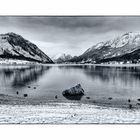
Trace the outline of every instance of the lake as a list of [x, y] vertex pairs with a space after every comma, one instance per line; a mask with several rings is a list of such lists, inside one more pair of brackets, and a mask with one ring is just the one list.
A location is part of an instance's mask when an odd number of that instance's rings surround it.
[[[140, 97], [140, 67], [114, 67], [106, 66], [84, 65], [59, 65], [53, 64], [55, 65], [38, 66], [40, 65], [34, 66], [24, 66], [26, 65], [20, 66], [0, 66], [0, 94], [3, 94], [18, 97], [23, 97], [25, 93], [29, 95], [25, 98], [56, 100], [55, 97], [57, 94], [58, 100], [64, 100], [66, 101], [71, 99], [62, 96], [62, 91], [76, 85], [76, 84], [80, 83], [85, 91], [86, 96], [90, 97], [91, 99], [103, 97], [127, 98], [136, 98]], [[81, 98], [78, 98], [82, 100], [86, 99], [85, 96]]]

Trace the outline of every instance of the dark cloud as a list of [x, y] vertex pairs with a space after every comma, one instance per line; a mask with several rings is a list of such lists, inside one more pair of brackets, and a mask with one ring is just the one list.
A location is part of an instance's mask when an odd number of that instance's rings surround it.
[[49, 55], [53, 56], [54, 55], [61, 52], [71, 53], [75, 55], [76, 54], [78, 55], [84, 51], [91, 46], [97, 43], [98, 42], [106, 40], [111, 39], [126, 32], [135, 31], [140, 31], [140, 17], [122, 17], [118, 16], [114, 17], [105, 16], [97, 17], [30, 17], [6, 17], [2, 16], [4, 17], [0, 17], [0, 29], [1, 33], [12, 32], [10, 31], [20, 34], [24, 37], [34, 42]]

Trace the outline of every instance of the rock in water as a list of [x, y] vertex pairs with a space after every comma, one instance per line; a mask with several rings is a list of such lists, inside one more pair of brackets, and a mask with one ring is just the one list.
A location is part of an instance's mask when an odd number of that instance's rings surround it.
[[84, 95], [84, 91], [80, 84], [77, 84], [76, 86], [66, 90], [61, 93], [64, 95], [73, 95], [71, 96], [76, 95]]

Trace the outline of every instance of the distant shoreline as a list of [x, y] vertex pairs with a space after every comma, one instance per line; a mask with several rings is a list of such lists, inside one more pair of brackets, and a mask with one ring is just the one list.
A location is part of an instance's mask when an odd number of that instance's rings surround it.
[[72, 66], [76, 66], [80, 65], [78, 66], [83, 65], [88, 65], [91, 66], [89, 65], [96, 66], [102, 66], [115, 67], [139, 67], [140, 66], [140, 62], [139, 64], [88, 64], [90, 63], [84, 64], [67, 64], [61, 63], [63, 64], [41, 64], [44, 65], [57, 66], [69, 66], [67, 65]]
[[64, 63], [56, 63], [52, 64], [48, 63], [44, 64], [45, 63], [30, 63], [32, 62], [26, 63], [22, 63], [22, 60], [21, 62], [16, 64], [14, 63], [0, 63], [0, 66], [78, 66], [83, 65], [81, 66], [86, 65], [90, 66], [90, 65], [94, 66], [98, 66], [113, 67], [140, 67], [140, 63], [134, 64], [95, 64], [87, 63], [83, 64], [77, 63], [79, 64], [71, 63], [66, 63], [68, 64]]

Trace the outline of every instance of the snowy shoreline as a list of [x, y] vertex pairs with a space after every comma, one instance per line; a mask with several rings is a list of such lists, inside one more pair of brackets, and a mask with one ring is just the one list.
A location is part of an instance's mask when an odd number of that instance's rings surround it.
[[44, 105], [0, 105], [0, 124], [51, 124], [103, 124], [112, 123], [110, 124], [117, 123], [140, 123], [140, 111], [138, 110], [133, 109], [133, 110], [118, 108], [105, 107], [94, 105], [85, 104], [79, 103], [47, 103]]
[[119, 107], [111, 105], [105, 104], [96, 104], [77, 102], [50, 101], [46, 102], [41, 102], [23, 99], [24, 98], [16, 98], [11, 96], [1, 95], [0, 98], [0, 124], [104, 124], [111, 123], [109, 124], [119, 123], [117, 124], [124, 123], [140, 123], [140, 109], [136, 108], [129, 109], [128, 107]]

